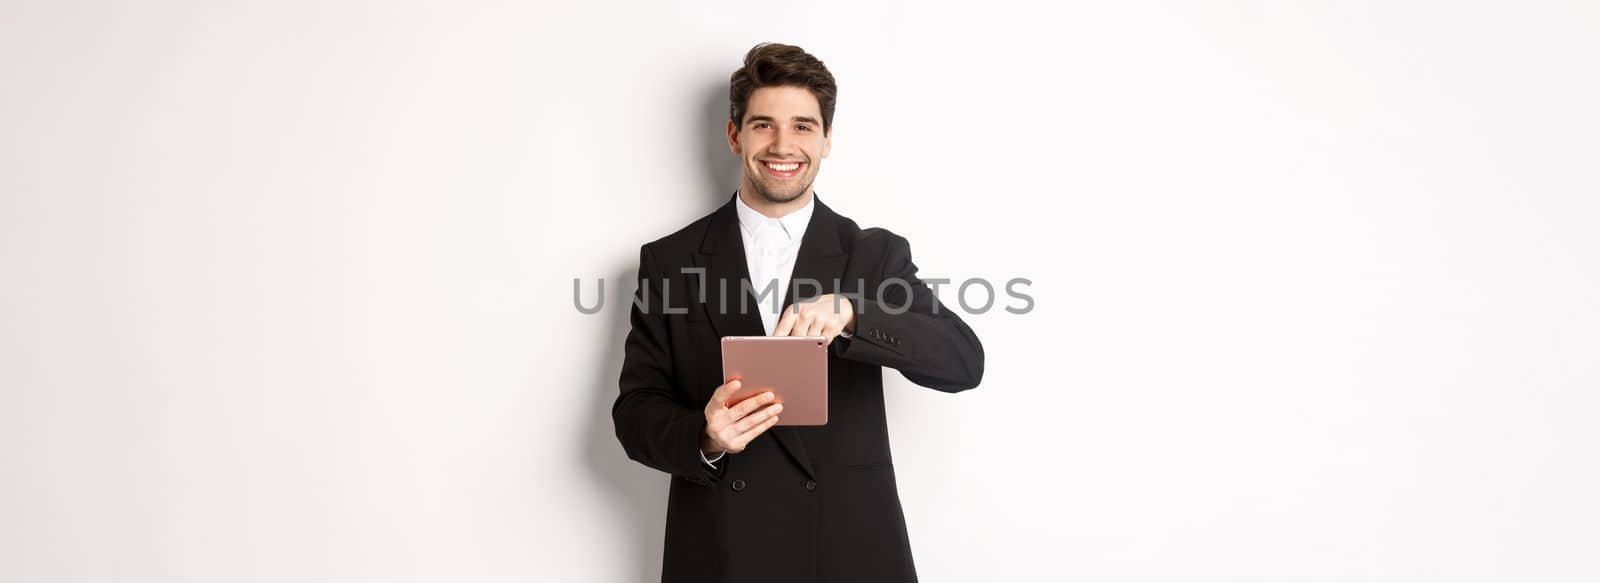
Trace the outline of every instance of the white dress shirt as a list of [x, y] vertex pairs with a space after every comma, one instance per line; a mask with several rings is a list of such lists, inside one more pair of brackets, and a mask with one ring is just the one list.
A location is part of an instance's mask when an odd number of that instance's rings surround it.
[[[735, 205], [751, 284], [765, 333], [771, 336], [781, 315], [786, 290], [789, 286], [802, 241], [815, 207], [814, 195], [802, 208], [776, 219], [765, 216], [748, 205], [736, 194]], [[725, 452], [719, 454], [713, 459], [708, 459], [702, 450], [701, 459], [714, 470], [714, 463], [721, 459]]]
[[736, 198], [735, 203], [748, 270], [765, 332], [769, 335], [773, 332], [780, 317], [786, 290], [790, 284], [802, 239], [814, 210], [815, 201], [814, 196], [801, 208], [780, 218], [769, 218], [745, 204], [742, 198]]

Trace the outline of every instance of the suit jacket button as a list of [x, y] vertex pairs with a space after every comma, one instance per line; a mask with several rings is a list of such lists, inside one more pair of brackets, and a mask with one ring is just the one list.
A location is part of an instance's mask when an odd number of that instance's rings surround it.
[[735, 492], [744, 490], [746, 486], [746, 482], [741, 479], [736, 479], [731, 482], [731, 487]]
[[811, 480], [807, 480], [804, 484], [805, 489], [808, 491], [815, 491], [818, 485], [816, 481]]

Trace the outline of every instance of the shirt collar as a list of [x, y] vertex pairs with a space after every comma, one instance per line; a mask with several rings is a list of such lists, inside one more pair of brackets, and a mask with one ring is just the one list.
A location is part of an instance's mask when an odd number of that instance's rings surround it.
[[753, 235], [761, 225], [770, 221], [775, 221], [782, 227], [782, 231], [789, 237], [790, 241], [798, 241], [802, 239], [814, 210], [816, 198], [814, 194], [803, 207], [777, 219], [767, 217], [749, 206], [736, 194], [735, 199], [736, 209], [740, 226], [748, 234]]

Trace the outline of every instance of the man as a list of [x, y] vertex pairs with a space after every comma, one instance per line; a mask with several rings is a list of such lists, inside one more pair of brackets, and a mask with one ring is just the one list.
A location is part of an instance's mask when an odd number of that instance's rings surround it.
[[[766, 43], [753, 48], [731, 80], [727, 143], [742, 163], [741, 185], [730, 202], [677, 232], [641, 247], [638, 289], [613, 418], [618, 438], [630, 458], [671, 475], [662, 580], [666, 582], [913, 582], [916, 577], [891, 461], [882, 387], [882, 367], [895, 368], [916, 384], [951, 393], [978, 386], [983, 372], [983, 350], [974, 333], [917, 278], [907, 240], [883, 229], [863, 229], [817, 200], [811, 186], [830, 147], [836, 88], [832, 76], [819, 60], [797, 47]], [[721, 378], [720, 337], [763, 335], [823, 337], [828, 344], [829, 422], [824, 426], [775, 426], [783, 411], [767, 394], [727, 406], [728, 396], [740, 387]]]

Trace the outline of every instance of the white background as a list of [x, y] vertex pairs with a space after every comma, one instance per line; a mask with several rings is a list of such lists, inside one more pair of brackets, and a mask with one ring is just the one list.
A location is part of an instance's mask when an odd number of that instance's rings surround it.
[[[610, 421], [637, 247], [710, 211], [736, 187], [737, 166], [722, 141], [727, 78], [750, 46], [765, 39], [800, 44], [827, 62], [841, 84], [833, 150], [816, 188], [843, 215], [908, 236], [924, 277], [1032, 278], [1035, 311], [967, 316], [989, 355], [983, 386], [952, 397], [886, 375], [891, 432], [915, 556], [924, 581], [1264, 582], [1597, 581], [1600, 402], [1600, 172], [1600, 14], [1592, 2], [1151, 2], [876, 4], [633, 3], [93, 2], [4, 0], [0, 23], [0, 581], [650, 581], [658, 577], [667, 477], [624, 458]], [[588, 317], [573, 307], [572, 279], [608, 280], [605, 310]]]

